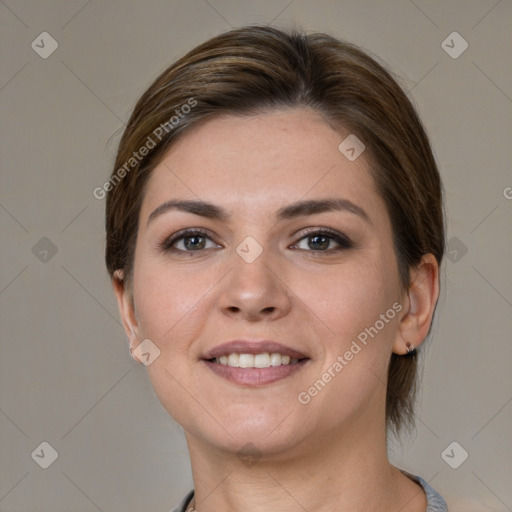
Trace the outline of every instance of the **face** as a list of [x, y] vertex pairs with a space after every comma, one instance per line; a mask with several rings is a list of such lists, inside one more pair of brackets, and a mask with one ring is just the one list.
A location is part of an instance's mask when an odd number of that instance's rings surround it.
[[337, 148], [350, 133], [336, 131], [317, 114], [307, 110], [293, 109], [246, 117], [222, 116], [205, 122], [181, 137], [151, 175], [142, 204], [135, 254], [132, 291], [134, 307], [131, 330], [138, 342], [149, 338], [161, 353], [146, 369], [161, 403], [194, 440], [234, 454], [249, 441], [262, 452], [274, 455], [303, 448], [329, 436], [344, 436], [351, 429], [360, 431], [384, 424], [385, 383], [389, 358], [398, 338], [399, 312], [404, 301], [392, 241], [392, 231], [385, 204], [377, 192], [364, 154], [350, 162]]

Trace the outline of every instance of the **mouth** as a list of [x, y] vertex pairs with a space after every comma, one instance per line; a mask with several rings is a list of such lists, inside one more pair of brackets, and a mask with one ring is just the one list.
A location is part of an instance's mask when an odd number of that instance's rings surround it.
[[206, 354], [202, 360], [207, 367], [217, 375], [235, 384], [250, 387], [257, 387], [269, 384], [290, 376], [294, 374], [304, 367], [310, 359], [305, 354], [275, 342], [250, 342], [237, 340], [217, 347]]
[[209, 362], [235, 368], [258, 368], [258, 369], [298, 364], [300, 362], [308, 358], [292, 358], [288, 355], [284, 355], [279, 353], [271, 353], [265, 352], [253, 355], [246, 353], [231, 353], [210, 359]]

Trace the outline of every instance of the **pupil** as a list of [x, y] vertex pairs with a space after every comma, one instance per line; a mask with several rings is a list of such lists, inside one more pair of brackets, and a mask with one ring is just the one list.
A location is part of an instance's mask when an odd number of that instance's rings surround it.
[[187, 249], [191, 249], [194, 250], [204, 248], [205, 242], [205, 238], [201, 236], [193, 236], [191, 237], [187, 237], [185, 240], [185, 245]]
[[324, 236], [317, 236], [319, 235], [310, 237], [310, 242], [309, 244], [310, 248], [323, 249], [324, 249], [328, 248], [329, 242], [329, 241], [328, 237]]

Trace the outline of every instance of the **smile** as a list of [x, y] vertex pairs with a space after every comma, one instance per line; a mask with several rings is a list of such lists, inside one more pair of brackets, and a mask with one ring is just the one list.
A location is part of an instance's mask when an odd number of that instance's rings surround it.
[[278, 367], [284, 365], [294, 365], [299, 363], [299, 358], [292, 358], [288, 355], [284, 355], [277, 353], [270, 353], [266, 352], [264, 353], [256, 354], [232, 353], [209, 360], [214, 363], [236, 368], [263, 368]]
[[248, 387], [262, 387], [280, 381], [297, 373], [311, 360], [308, 358], [299, 359], [277, 353], [246, 354], [231, 353], [220, 357], [202, 361], [214, 374], [231, 383], [239, 386]]
[[203, 354], [201, 360], [214, 374], [236, 385], [247, 387], [261, 387], [291, 376], [298, 372], [311, 360], [305, 353], [283, 344], [270, 340], [233, 340], [219, 345]]

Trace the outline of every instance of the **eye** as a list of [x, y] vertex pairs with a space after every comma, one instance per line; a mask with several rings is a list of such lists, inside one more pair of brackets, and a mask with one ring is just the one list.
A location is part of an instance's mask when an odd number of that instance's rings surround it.
[[173, 252], [199, 252], [205, 249], [215, 249], [221, 247], [210, 239], [206, 230], [194, 228], [196, 229], [191, 229], [183, 230], [172, 235], [163, 242], [161, 250]]
[[323, 228], [325, 229], [317, 229], [309, 232], [290, 248], [309, 251], [320, 252], [330, 252], [339, 251], [351, 248], [353, 245], [349, 238], [342, 234], [332, 230]]

